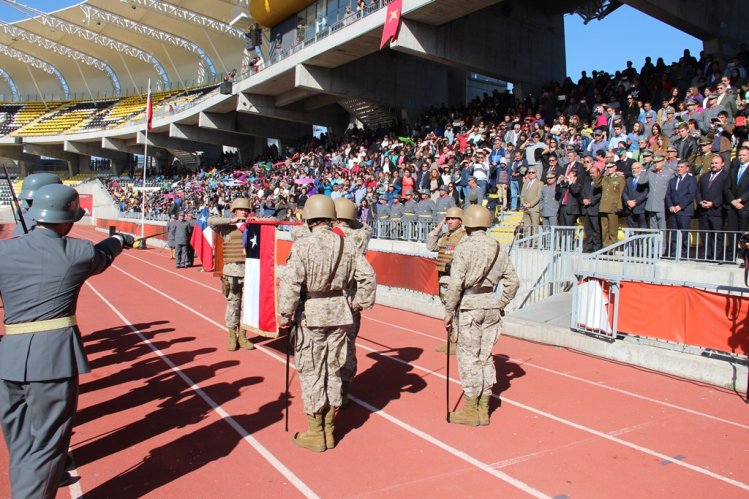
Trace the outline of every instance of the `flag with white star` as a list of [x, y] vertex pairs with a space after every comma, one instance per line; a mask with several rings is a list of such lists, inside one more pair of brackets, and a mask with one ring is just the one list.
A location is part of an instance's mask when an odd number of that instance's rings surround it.
[[276, 226], [268, 224], [256, 223], [249, 221], [244, 226], [243, 237], [246, 259], [242, 314], [242, 325], [244, 329], [266, 337], [278, 337], [278, 328], [276, 320], [276, 278], [275, 274], [276, 266]]

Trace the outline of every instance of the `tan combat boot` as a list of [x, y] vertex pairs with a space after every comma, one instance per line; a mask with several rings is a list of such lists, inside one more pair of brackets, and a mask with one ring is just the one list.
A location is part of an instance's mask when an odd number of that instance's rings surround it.
[[239, 326], [237, 329], [237, 335], [240, 347], [247, 350], [254, 350], [255, 348], [254, 344], [246, 338], [245, 332]]
[[337, 413], [337, 408], [333, 407], [329, 407], [323, 415], [324, 419], [324, 430], [326, 449], [333, 449], [336, 445], [334, 434], [334, 420]]
[[307, 414], [308, 424], [308, 428], [306, 432], [300, 433], [296, 433], [293, 438], [296, 446], [316, 452], [322, 452], [326, 450], [325, 436], [323, 430], [323, 414], [315, 414], [311, 415]]
[[456, 347], [456, 342], [450, 341], [451, 342], [440, 345], [435, 348], [435, 351], [442, 353], [444, 353], [449, 349], [448, 355], [455, 355]]
[[237, 334], [235, 329], [229, 328], [228, 331], [228, 340], [227, 351], [236, 351], [238, 348], [238, 339]]
[[483, 393], [479, 399], [478, 406], [478, 416], [480, 425], [490, 425], [489, 408], [489, 403], [491, 395], [490, 393]]
[[478, 405], [478, 397], [469, 397], [466, 394], [462, 410], [458, 412], [450, 412], [448, 419], [450, 423], [461, 424], [469, 426], [479, 426]]

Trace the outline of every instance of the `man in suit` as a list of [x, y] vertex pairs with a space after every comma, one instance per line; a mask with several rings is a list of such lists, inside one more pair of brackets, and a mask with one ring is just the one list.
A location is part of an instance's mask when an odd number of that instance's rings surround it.
[[63, 474], [78, 400], [78, 375], [90, 372], [75, 314], [80, 289], [90, 276], [104, 272], [124, 247], [132, 247], [133, 236], [118, 234], [95, 245], [88, 240], [70, 239], [65, 237], [84, 213], [80, 206], [78, 193], [71, 186], [50, 183], [36, 191], [30, 215], [37, 221], [37, 227], [26, 235], [0, 242], [0, 287], [4, 308], [5, 336], [0, 343], [0, 420], [9, 454], [11, 495], [16, 498], [54, 498]]
[[[583, 166], [578, 159], [577, 153], [573, 151], [568, 151], [567, 156], [568, 162], [562, 176], [558, 178], [557, 187], [560, 191], [560, 199], [559, 222], [559, 226], [576, 226], [578, 218], [582, 212], [580, 201], [581, 191], [582, 186], [581, 182], [584, 176], [584, 170]], [[592, 164], [592, 157], [586, 156], [582, 161]]]
[[723, 229], [724, 219], [724, 190], [729, 179], [729, 175], [726, 170], [723, 158], [718, 155], [712, 155], [709, 172], [705, 172], [699, 179], [696, 196], [700, 231], [711, 231], [701, 233], [702, 237], [700, 239], [705, 248], [704, 255], [707, 260], [722, 260], [725, 254]]
[[[747, 170], [749, 167], [749, 147], [741, 146], [738, 151], [736, 165], [729, 170], [729, 177], [724, 190], [724, 200], [727, 206], [727, 212], [726, 225], [727, 231], [731, 231], [746, 232], [749, 228], [749, 177]], [[731, 261], [733, 258], [733, 244], [729, 244], [729, 256]]]
[[633, 177], [626, 180], [622, 196], [623, 206], [627, 214], [627, 224], [629, 228], [648, 228], [645, 216], [645, 202], [647, 198], [648, 190], [647, 184], [641, 184], [637, 181], [642, 170], [642, 165], [637, 162], [632, 164], [631, 170]]
[[594, 252], [602, 248], [601, 230], [599, 214], [599, 208], [602, 192], [601, 186], [596, 187], [595, 182], [602, 175], [596, 166], [591, 166], [588, 170], [588, 174], [584, 179], [582, 183], [582, 199], [584, 219], [584, 230], [585, 234], [584, 245], [584, 252]]
[[[689, 244], [689, 231], [694, 208], [694, 204], [697, 188], [697, 183], [694, 177], [689, 173], [690, 167], [687, 160], [682, 159], [678, 162], [676, 175], [669, 180], [665, 201], [669, 216], [668, 220], [670, 229], [677, 229], [681, 235], [681, 256], [686, 258]], [[675, 232], [671, 238], [671, 255], [675, 256], [678, 237]]]
[[538, 226], [540, 218], [540, 207], [539, 205], [543, 186], [541, 182], [537, 177], [538, 170], [536, 166], [530, 166], [528, 170], [528, 176], [520, 196], [520, 202], [523, 209], [523, 215], [522, 222], [524, 226]]

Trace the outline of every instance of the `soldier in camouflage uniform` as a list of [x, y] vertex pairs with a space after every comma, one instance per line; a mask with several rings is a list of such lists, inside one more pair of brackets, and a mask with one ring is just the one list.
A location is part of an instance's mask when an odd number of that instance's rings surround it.
[[[368, 225], [364, 225], [356, 220], [356, 208], [353, 202], [344, 198], [334, 200], [337, 220], [333, 231], [342, 236], [353, 240], [360, 254], [365, 255], [367, 250], [372, 230]], [[341, 369], [342, 389], [342, 408], [348, 404], [349, 387], [357, 372], [356, 341], [361, 324], [361, 312], [357, 310], [352, 310], [353, 322], [352, 326], [346, 330], [348, 340], [347, 344], [346, 361]], [[353, 281], [347, 292], [350, 302], [356, 295], [356, 282]]]
[[[457, 246], [454, 254], [448, 286], [445, 297], [445, 328], [451, 328], [456, 312], [458, 312], [457, 354], [458, 368], [464, 393], [464, 405], [461, 411], [449, 413], [449, 422], [473, 426], [489, 424], [489, 401], [493, 387], [496, 382], [496, 372], [492, 355], [492, 349], [501, 332], [501, 317], [505, 308], [515, 295], [519, 286], [518, 278], [507, 253], [500, 251], [499, 243], [486, 234], [486, 228], [491, 226], [491, 214], [484, 206], [473, 205], [464, 210], [463, 223], [467, 234]], [[495, 290], [502, 280], [502, 295], [498, 295]]]
[[[445, 293], [447, 289], [453, 255], [455, 248], [459, 242], [465, 235], [465, 231], [462, 225], [462, 220], [463, 210], [457, 207], [453, 207], [446, 210], [446, 217], [441, 221], [437, 225], [427, 236], [426, 246], [429, 251], [434, 251], [438, 252], [437, 261], [437, 267], [439, 283], [439, 297], [444, 307], [445, 301]], [[435, 348], [439, 352], [444, 352], [449, 349], [449, 355], [455, 354], [455, 346], [456, 338], [452, 330], [449, 342]], [[443, 225], [447, 223], [447, 230], [444, 234], [440, 235]]]
[[228, 351], [236, 351], [239, 345], [242, 349], [253, 350], [254, 346], [246, 337], [240, 326], [240, 317], [245, 271], [245, 258], [242, 232], [240, 228], [247, 218], [251, 210], [249, 200], [245, 198], [237, 198], [232, 201], [231, 208], [233, 218], [214, 216], [209, 218], [208, 223], [215, 233], [223, 239], [223, 251], [222, 290], [227, 302], [225, 321], [228, 332]]
[[[293, 245], [279, 292], [279, 323], [282, 328], [290, 328], [300, 297], [300, 292], [305, 288], [307, 298], [304, 304], [304, 317], [296, 328], [294, 343], [295, 364], [299, 374], [304, 408], [308, 421], [308, 431], [295, 434], [294, 441], [297, 446], [318, 452], [334, 448], [334, 417], [342, 403], [340, 370], [345, 361], [347, 346], [347, 331], [353, 324], [352, 312], [372, 307], [375, 301], [376, 284], [374, 272], [351, 238], [342, 238], [331, 230], [331, 222], [337, 217], [334, 202], [328, 196], [316, 195], [309, 198], [306, 205], [307, 224], [312, 232], [310, 236], [297, 240]], [[350, 301], [346, 293], [354, 280], [358, 289]]]

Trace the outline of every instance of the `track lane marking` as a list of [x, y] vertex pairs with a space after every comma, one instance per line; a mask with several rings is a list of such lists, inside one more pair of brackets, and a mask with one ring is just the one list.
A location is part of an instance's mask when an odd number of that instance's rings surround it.
[[[749, 491], [749, 484], [732, 479], [709, 470], [683, 461], [637, 444], [629, 442], [607, 433], [596, 430], [544, 411], [513, 400], [505, 396], [500, 397], [492, 393], [492, 397], [520, 408], [563, 424], [635, 450], [668, 462], [682, 466], [688, 469], [742, 489]], [[411, 367], [445, 380], [446, 376], [442, 374], [415, 364], [407, 362], [397, 358], [391, 357], [364, 345], [357, 344], [357, 346], [374, 354]], [[450, 376], [449, 381], [460, 386], [460, 381]]]
[[[524, 366], [529, 366], [539, 370], [601, 388], [629, 396], [677, 410], [723, 423], [735, 426], [749, 431], [749, 426], [738, 422], [726, 419], [682, 406], [653, 398], [626, 390], [583, 378], [577, 376], [534, 364], [523, 360], [510, 357], [508, 360], [510, 360], [520, 363]], [[362, 316], [364, 319], [376, 322], [437, 340], [444, 341], [444, 337], [439, 337], [426, 333], [378, 319]], [[522, 338], [513, 338], [522, 341]]]
[[[194, 382], [138, 329], [109, 301], [92, 285], [87, 282], [86, 284], [128, 327], [134, 333], [176, 374], [187, 384], [189, 388], [202, 398], [222, 420], [226, 422], [252, 447], [286, 479], [300, 491], [305, 497], [312, 498], [320, 497], [254, 437], [238, 423], [217, 403]], [[202, 314], [196, 313], [204, 318]]]

